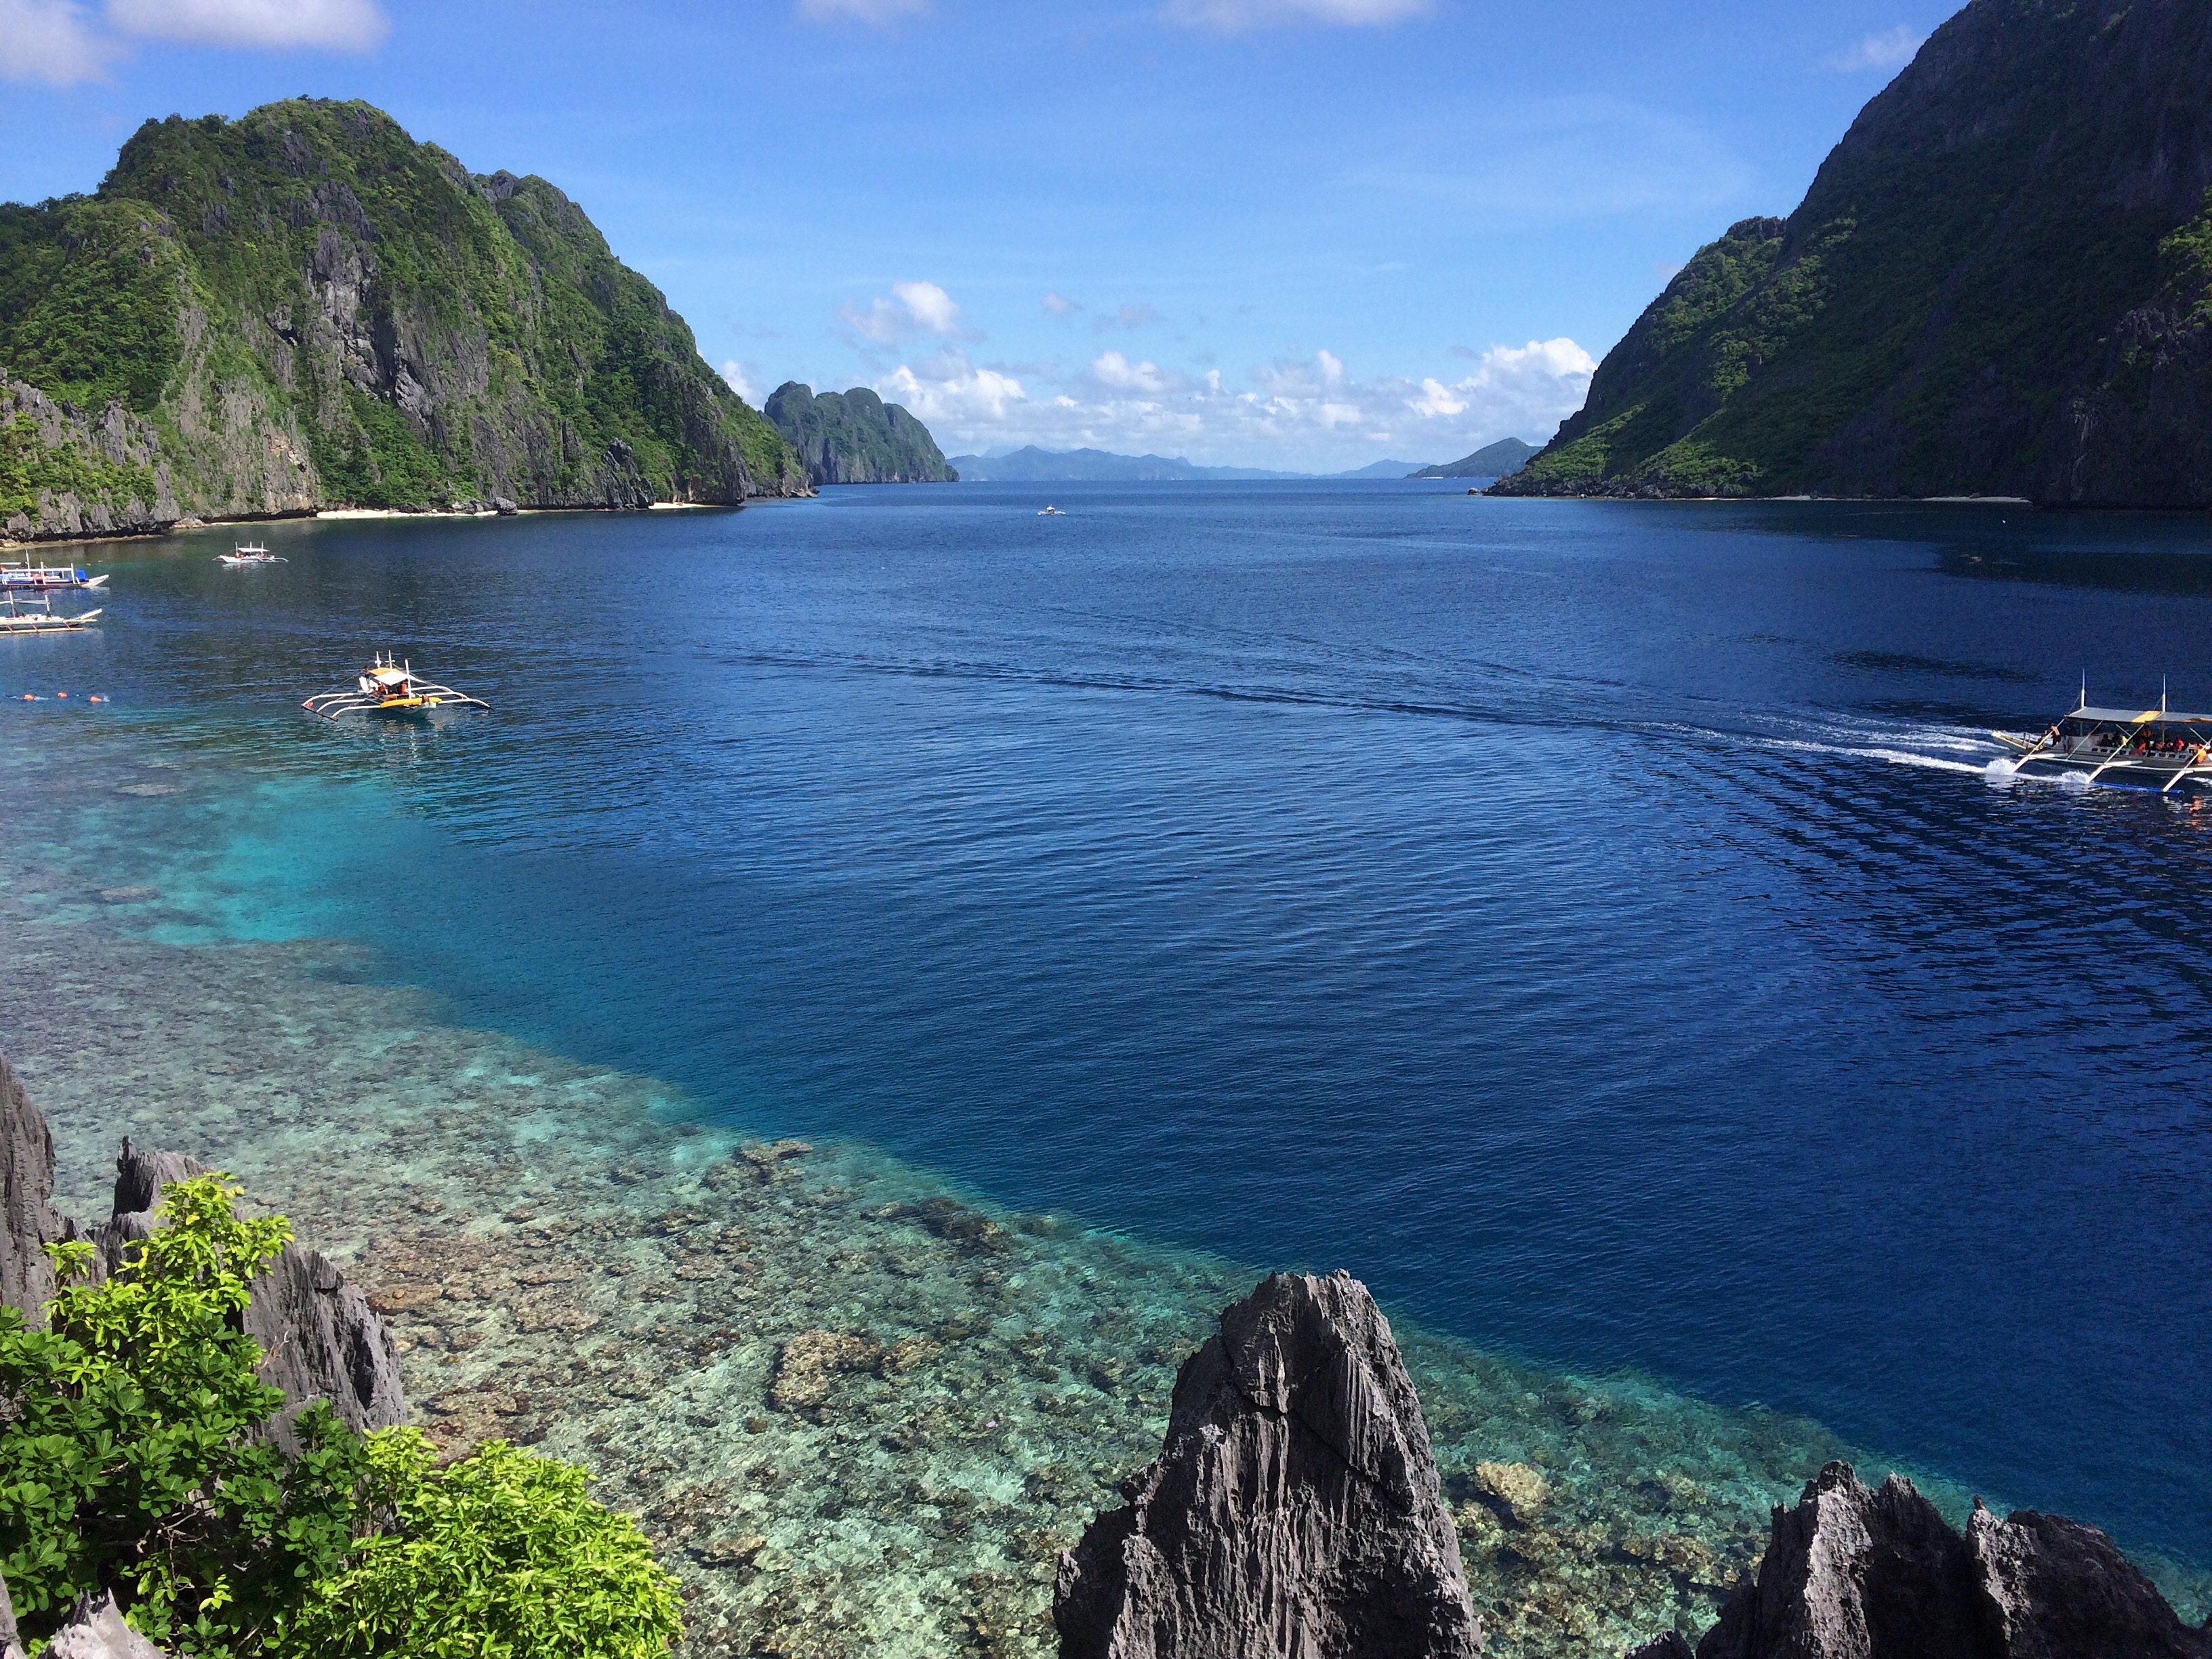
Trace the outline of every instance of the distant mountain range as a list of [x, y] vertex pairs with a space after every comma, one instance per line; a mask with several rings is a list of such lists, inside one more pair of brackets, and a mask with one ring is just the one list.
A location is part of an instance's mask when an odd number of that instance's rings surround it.
[[1460, 460], [1445, 465], [1429, 466], [1409, 476], [1427, 478], [1506, 477], [1519, 471], [1540, 449], [1516, 438], [1508, 437], [1480, 449]]
[[[1053, 453], [1033, 446], [993, 456], [965, 455], [953, 457], [949, 464], [967, 482], [1128, 482], [1352, 479], [1401, 479], [1411, 476], [1446, 477], [1471, 476], [1406, 461], [1383, 460], [1352, 471], [1324, 475], [1301, 472], [1195, 465], [1184, 459], [1149, 455], [1133, 457], [1089, 448]], [[1531, 446], [1518, 445], [1522, 459], [1536, 452]]]

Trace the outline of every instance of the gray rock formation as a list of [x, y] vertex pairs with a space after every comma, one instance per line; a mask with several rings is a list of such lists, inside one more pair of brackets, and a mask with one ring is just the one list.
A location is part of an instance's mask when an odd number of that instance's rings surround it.
[[[265, 1352], [259, 1375], [286, 1395], [287, 1406], [270, 1425], [271, 1437], [289, 1451], [296, 1449], [291, 1426], [300, 1412], [318, 1398], [329, 1401], [341, 1420], [360, 1431], [398, 1425], [406, 1418], [395, 1341], [362, 1293], [325, 1256], [293, 1243], [253, 1282], [244, 1328]], [[118, 1159], [112, 1218], [94, 1233], [106, 1271], [118, 1264], [123, 1247], [152, 1233], [161, 1189], [169, 1182], [207, 1173], [205, 1167], [186, 1154], [140, 1151], [126, 1138]]]
[[265, 1352], [259, 1375], [285, 1393], [288, 1405], [270, 1424], [271, 1437], [288, 1451], [295, 1450], [291, 1423], [308, 1402], [328, 1399], [341, 1420], [361, 1432], [403, 1423], [406, 1415], [395, 1340], [364, 1296], [326, 1256], [295, 1244], [289, 1245], [253, 1285], [245, 1328]]
[[[359, 1431], [397, 1425], [406, 1418], [395, 1341], [361, 1292], [327, 1257], [295, 1243], [288, 1246], [252, 1285], [244, 1328], [264, 1350], [261, 1376], [283, 1391], [288, 1404], [269, 1426], [272, 1438], [289, 1451], [295, 1448], [290, 1425], [314, 1399], [328, 1399], [341, 1419]], [[43, 1244], [78, 1236], [75, 1226], [53, 1209], [54, 1154], [49, 1127], [0, 1056], [0, 1299], [35, 1316], [55, 1288]], [[111, 1218], [86, 1234], [98, 1252], [94, 1273], [103, 1277], [119, 1265], [127, 1245], [151, 1235], [163, 1186], [208, 1171], [186, 1154], [139, 1150], [127, 1138], [121, 1146]]]
[[0, 375], [0, 434], [9, 434], [21, 447], [13, 468], [25, 490], [24, 498], [0, 514], [0, 536], [20, 539], [149, 533], [166, 531], [181, 516], [156, 428], [113, 400], [94, 411], [51, 398], [33, 386]]
[[25, 1659], [25, 1651], [17, 1626], [11, 1601], [4, 1578], [0, 1577], [0, 1659]]
[[43, 1324], [43, 1306], [54, 1291], [53, 1273], [44, 1247], [65, 1237], [66, 1223], [50, 1202], [54, 1183], [54, 1155], [50, 1130], [14, 1075], [3, 1055], [0, 1055], [0, 1303], [20, 1310], [35, 1324]]
[[[1769, 1547], [1755, 1579], [1739, 1586], [1696, 1650], [1696, 1659], [2212, 1659], [2212, 1627], [2185, 1626], [2154, 1586], [2094, 1528], [2025, 1510], [2000, 1522], [1978, 1503], [1963, 1539], [1908, 1480], [1893, 1474], [1878, 1490], [1869, 1490], [1847, 1464], [1836, 1462], [1808, 1484], [1795, 1509], [1775, 1509]], [[1638, 1651], [1647, 1659], [1680, 1659], [1680, 1648], [1664, 1648], [1664, 1638]]]
[[1325, 1279], [1278, 1273], [1222, 1316], [1219, 1328], [1180, 1371], [1163, 1455], [1123, 1486], [1131, 1507], [1099, 1515], [1060, 1561], [1053, 1612], [1064, 1659], [1468, 1659], [1483, 1647], [1418, 1400], [1385, 1321], [1364, 1286], [1341, 1272]]
[[111, 1594], [82, 1596], [60, 1629], [57, 1631], [44, 1650], [44, 1659], [165, 1659], [164, 1652], [126, 1625]]

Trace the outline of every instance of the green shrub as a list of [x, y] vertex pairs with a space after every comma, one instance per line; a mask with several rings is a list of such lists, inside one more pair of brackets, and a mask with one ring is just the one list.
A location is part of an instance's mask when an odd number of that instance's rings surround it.
[[292, 1237], [283, 1218], [240, 1218], [226, 1178], [208, 1175], [165, 1188], [159, 1228], [104, 1283], [89, 1283], [93, 1247], [72, 1243], [51, 1248], [64, 1281], [42, 1332], [0, 1306], [0, 1567], [27, 1634], [50, 1631], [81, 1592], [113, 1590], [135, 1628], [191, 1659], [651, 1659], [681, 1632], [674, 1586], [633, 1521], [590, 1499], [585, 1471], [493, 1442], [445, 1468], [415, 1430], [356, 1435], [319, 1401], [297, 1419], [301, 1453], [289, 1461], [258, 1434], [284, 1398], [255, 1375], [262, 1351], [241, 1329], [252, 1278]]
[[295, 1627], [297, 1650], [303, 1656], [392, 1656], [393, 1659], [647, 1659], [661, 1653], [681, 1630], [675, 1580], [655, 1563], [636, 1524], [587, 1497], [586, 1471], [491, 1441], [451, 1467], [438, 1468], [428, 1443], [412, 1430], [392, 1430], [370, 1437], [372, 1500], [392, 1515], [390, 1529], [366, 1539], [349, 1569], [312, 1591]]
[[293, 1462], [252, 1434], [283, 1402], [283, 1395], [256, 1377], [261, 1351], [240, 1328], [252, 1278], [291, 1237], [283, 1218], [240, 1219], [232, 1209], [237, 1189], [210, 1176], [165, 1188], [162, 1225], [103, 1284], [84, 1284], [94, 1251], [82, 1243], [53, 1248], [66, 1283], [47, 1310], [50, 1329], [32, 1332], [16, 1310], [0, 1308], [0, 1391], [9, 1416], [0, 1433], [0, 1564], [19, 1615], [32, 1631], [52, 1624], [82, 1591], [116, 1590], [134, 1625], [157, 1641], [209, 1656], [248, 1652], [314, 1579], [337, 1571], [352, 1547], [366, 1458], [361, 1443], [322, 1406], [302, 1416], [303, 1456]]

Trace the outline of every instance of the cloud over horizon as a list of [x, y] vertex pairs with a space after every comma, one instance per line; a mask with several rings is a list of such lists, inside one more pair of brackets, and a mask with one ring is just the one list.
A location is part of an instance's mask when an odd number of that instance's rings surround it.
[[1181, 453], [1204, 463], [1340, 471], [1382, 455], [1449, 462], [1506, 434], [1540, 441], [1583, 404], [1595, 363], [1589, 353], [1569, 338], [1490, 348], [1458, 379], [1354, 376], [1344, 361], [1326, 349], [1256, 365], [1235, 386], [1217, 368], [1196, 375], [1119, 350], [1105, 350], [1081, 365], [1030, 376], [1044, 394], [1036, 397], [1008, 366], [978, 366], [956, 346], [878, 378], [874, 389], [923, 420], [948, 454], [1033, 443], [1048, 449], [1096, 447], [1125, 453]]

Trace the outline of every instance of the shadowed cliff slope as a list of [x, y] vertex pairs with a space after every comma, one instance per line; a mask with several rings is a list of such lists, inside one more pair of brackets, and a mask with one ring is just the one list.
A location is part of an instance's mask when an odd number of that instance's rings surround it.
[[787, 382], [769, 396], [763, 408], [768, 420], [797, 452], [813, 484], [957, 482], [960, 475], [951, 468], [927, 427], [902, 405], [884, 404], [875, 392], [864, 386], [817, 395], [802, 383]]
[[475, 174], [365, 103], [301, 100], [266, 106], [238, 120], [170, 118], [142, 125], [95, 194], [0, 210], [0, 532], [22, 537], [149, 529], [179, 515], [252, 516], [343, 506], [433, 507], [508, 500], [527, 507], [636, 507], [658, 499], [736, 503], [751, 495], [804, 493], [805, 476], [790, 448], [700, 360], [691, 332], [648, 282], [618, 262], [581, 210], [543, 179]]
[[1699, 252], [1604, 361], [1585, 405], [1535, 461], [1494, 493], [1685, 495], [2002, 494], [2083, 504], [2212, 506], [2212, 11], [2198, 0], [1976, 0], [1937, 31], [1911, 65], [1865, 108], [1789, 220], [1749, 219]]

